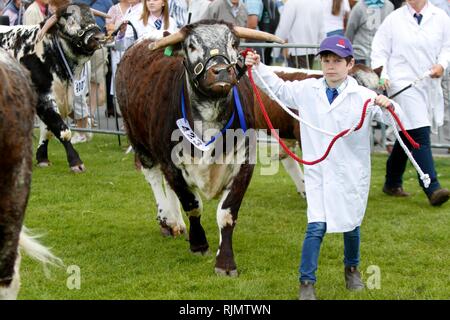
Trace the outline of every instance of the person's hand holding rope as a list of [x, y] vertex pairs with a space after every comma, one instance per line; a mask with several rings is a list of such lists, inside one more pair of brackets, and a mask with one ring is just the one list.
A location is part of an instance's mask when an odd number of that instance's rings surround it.
[[439, 64], [435, 64], [430, 68], [430, 72], [429, 76], [432, 78], [439, 78], [443, 76], [444, 72], [444, 68]]
[[390, 107], [391, 107], [393, 111], [395, 110], [394, 106], [388, 97], [385, 97], [387, 96], [379, 94], [374, 100], [374, 104], [386, 109]]
[[246, 64], [248, 68], [250, 68], [255, 65], [259, 65], [260, 61], [260, 55], [253, 51], [248, 51], [245, 60], [245, 64]]

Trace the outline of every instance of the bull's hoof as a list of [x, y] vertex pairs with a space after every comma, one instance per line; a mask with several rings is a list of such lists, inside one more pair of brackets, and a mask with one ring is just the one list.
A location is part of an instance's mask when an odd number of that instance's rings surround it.
[[193, 245], [191, 242], [190, 247], [190, 249], [192, 253], [199, 255], [208, 255], [209, 253], [209, 245], [208, 243], [202, 244]]
[[84, 164], [80, 164], [80, 165], [71, 166], [70, 168], [72, 172], [77, 173], [82, 173], [86, 171]]
[[43, 162], [38, 162], [37, 165], [37, 167], [41, 168], [45, 168], [51, 166], [51, 162], [49, 161], [41, 161]]
[[197, 251], [192, 251], [191, 249], [191, 251], [194, 255], [201, 256], [211, 256], [211, 251], [207, 248], [206, 250], [202, 251], [203, 250]]
[[180, 226], [170, 227], [166, 225], [161, 225], [160, 228], [161, 235], [164, 237], [171, 237], [175, 238], [182, 235], [186, 235], [186, 229]]
[[225, 276], [234, 277], [238, 277], [238, 273], [237, 269], [232, 270], [228, 270], [216, 267], [215, 268], [215, 273], [219, 276]]

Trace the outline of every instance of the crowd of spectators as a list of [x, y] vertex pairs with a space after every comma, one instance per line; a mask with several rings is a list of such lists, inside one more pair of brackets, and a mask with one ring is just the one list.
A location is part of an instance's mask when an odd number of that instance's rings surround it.
[[[114, 78], [116, 67], [124, 50], [140, 37], [147, 36], [154, 38], [162, 37], [164, 31], [174, 32], [186, 25], [203, 19], [223, 20], [234, 24], [275, 34], [289, 43], [308, 45], [318, 45], [326, 36], [337, 35], [345, 35], [353, 44], [356, 62], [371, 66], [372, 41], [380, 25], [388, 15], [405, 4], [405, 1], [393, 0], [319, 0], [315, 1], [303, 0], [72, 0], [76, 2], [84, 3], [95, 9], [109, 14], [111, 19], [96, 17], [97, 23], [105, 34], [110, 35], [115, 31], [114, 46], [108, 50], [98, 50], [92, 58], [88, 69], [90, 80], [89, 92], [83, 101], [74, 100], [75, 120], [77, 126], [84, 127], [95, 123], [95, 114], [98, 106], [106, 105], [105, 117], [120, 116], [113, 104], [114, 88]], [[0, 0], [0, 24], [18, 25], [39, 23], [51, 14], [47, 0]], [[291, 48], [283, 49], [258, 49], [265, 64], [277, 63], [291, 67], [314, 68], [316, 60], [315, 50], [308, 48]], [[446, 104], [445, 125], [440, 131], [450, 143], [450, 109], [448, 105], [449, 78], [447, 70], [442, 82]], [[431, 0], [429, 1], [450, 14], [450, 6], [448, 0]], [[90, 139], [81, 137], [79, 143]]]

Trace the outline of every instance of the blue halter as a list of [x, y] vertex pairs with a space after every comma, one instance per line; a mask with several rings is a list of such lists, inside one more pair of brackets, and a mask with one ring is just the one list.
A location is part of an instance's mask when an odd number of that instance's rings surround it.
[[[247, 131], [247, 127], [244, 114], [236, 85], [233, 88], [233, 94], [235, 105], [238, 115], [241, 127], [245, 133]], [[219, 136], [225, 134], [226, 130], [230, 128], [234, 120], [235, 116], [235, 111], [234, 109], [232, 115], [225, 127], [218, 133], [214, 136], [212, 138], [206, 145], [207, 146], [214, 142]], [[185, 103], [184, 90], [184, 86], [182, 86], [181, 91], [181, 106], [183, 119], [187, 120]]]

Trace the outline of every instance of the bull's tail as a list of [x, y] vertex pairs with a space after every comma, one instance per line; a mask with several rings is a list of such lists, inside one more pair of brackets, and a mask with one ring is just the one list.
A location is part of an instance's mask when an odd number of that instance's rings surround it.
[[39, 236], [30, 235], [29, 231], [24, 225], [20, 235], [19, 246], [25, 253], [35, 260], [39, 261], [45, 265], [63, 266], [62, 260], [54, 255], [49, 248], [45, 247], [36, 240]]

